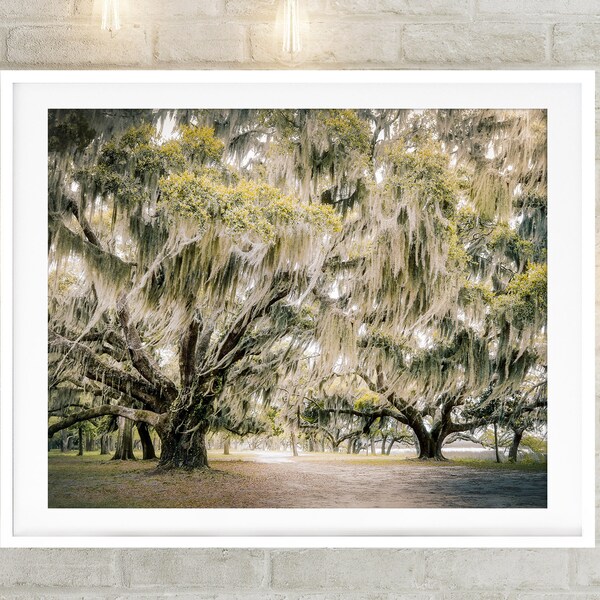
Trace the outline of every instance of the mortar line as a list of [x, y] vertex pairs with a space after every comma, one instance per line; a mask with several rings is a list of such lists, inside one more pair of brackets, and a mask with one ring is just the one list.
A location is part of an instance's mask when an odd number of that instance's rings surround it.
[[473, 22], [477, 21], [478, 13], [479, 13], [477, 3], [478, 5], [478, 0], [470, 0], [469, 7], [469, 12], [472, 23]]
[[264, 567], [261, 588], [271, 591], [272, 583], [272, 574], [271, 553], [271, 549], [266, 549], [264, 552]]
[[546, 28], [546, 37], [545, 46], [546, 62], [550, 65], [553, 61], [554, 36], [554, 29], [556, 25], [555, 23], [549, 23]]

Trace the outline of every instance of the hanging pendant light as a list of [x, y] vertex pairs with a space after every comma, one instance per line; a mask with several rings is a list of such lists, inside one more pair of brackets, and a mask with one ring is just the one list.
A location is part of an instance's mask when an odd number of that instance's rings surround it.
[[283, 15], [283, 52], [293, 55], [299, 53], [302, 49], [300, 30], [299, 5], [299, 0], [284, 0]]
[[101, 29], [113, 32], [117, 31], [121, 28], [120, 15], [120, 0], [103, 0], [102, 22]]

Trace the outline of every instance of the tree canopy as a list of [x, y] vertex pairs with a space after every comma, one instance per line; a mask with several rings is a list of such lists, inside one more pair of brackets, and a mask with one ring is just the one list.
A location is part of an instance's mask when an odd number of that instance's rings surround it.
[[52, 414], [65, 417], [48, 425], [50, 435], [73, 424], [111, 414], [153, 427], [162, 440], [161, 467], [206, 467], [206, 434], [220, 429], [243, 435], [273, 426], [276, 414], [294, 431], [320, 430], [337, 446], [344, 439], [376, 429], [402, 440], [411, 432], [423, 458], [441, 458], [445, 439], [498, 421], [500, 412], [522, 416], [544, 418], [546, 368], [546, 113], [538, 110], [233, 110], [54, 110], [49, 113], [49, 384]]

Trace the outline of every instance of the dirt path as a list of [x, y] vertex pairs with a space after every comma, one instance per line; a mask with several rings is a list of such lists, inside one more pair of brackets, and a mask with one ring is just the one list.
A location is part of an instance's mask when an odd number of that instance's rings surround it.
[[220, 507], [243, 508], [360, 508], [367, 507], [390, 508], [538, 508], [546, 506], [547, 472], [537, 469], [520, 469], [492, 465], [473, 467], [452, 463], [435, 464], [377, 457], [368, 460], [316, 455], [295, 458], [273, 455], [249, 457], [218, 457], [212, 461], [212, 470], [199, 473], [154, 473], [154, 464], [146, 462], [125, 463], [107, 462], [91, 455], [82, 461], [76, 457], [55, 455], [49, 460], [49, 507]]
[[252, 475], [260, 495], [250, 494], [247, 498], [251, 503], [243, 506], [278, 507], [356, 507], [401, 508], [434, 507], [438, 508], [469, 507], [546, 507], [546, 472], [533, 473], [520, 471], [477, 468], [451, 465], [424, 465], [407, 461], [389, 464], [371, 462], [347, 464], [336, 461], [291, 461], [287, 463], [263, 464], [248, 469], [248, 463], [236, 462], [215, 464], [215, 468], [244, 476]]

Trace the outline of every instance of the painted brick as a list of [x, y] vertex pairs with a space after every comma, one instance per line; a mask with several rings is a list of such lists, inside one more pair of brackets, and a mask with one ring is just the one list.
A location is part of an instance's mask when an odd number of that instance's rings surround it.
[[96, 586], [109, 586], [114, 584], [116, 579], [116, 572], [113, 551], [109, 550], [71, 549], [66, 550], [54, 549], [24, 549], [10, 550], [2, 549], [0, 553], [0, 589], [12, 586], [36, 586], [49, 587], [58, 586], [73, 587]]
[[8, 32], [8, 28], [4, 27], [0, 27], [0, 64], [6, 60], [6, 52]]
[[[281, 12], [282, 5], [281, 0], [225, 0], [225, 14], [237, 17], [248, 17], [255, 21], [261, 19], [275, 19]], [[327, 12], [327, 0], [302, 0], [300, 7], [301, 15], [305, 16], [318, 16]]]
[[[398, 63], [400, 51], [400, 34], [398, 25], [361, 22], [347, 22], [325, 23], [313, 23], [303, 31], [303, 50], [300, 59], [303, 63], [330, 64], [342, 61], [346, 64], [355, 65], [377, 64], [389, 65]], [[251, 54], [252, 60], [259, 63], [285, 62], [281, 47], [281, 38], [277, 33], [273, 25], [255, 25], [250, 28]]]
[[115, 65], [122, 66], [147, 64], [150, 59], [150, 51], [144, 29], [122, 29], [114, 35], [97, 27], [87, 26], [53, 26], [51, 27], [20, 27], [10, 31], [8, 37], [7, 58], [10, 63], [51, 66], [56, 65], [78, 66], [103, 65]]
[[592, 592], [554, 593], [548, 592], [531, 594], [526, 592], [519, 594], [510, 596], [508, 600], [598, 600], [600, 597], [600, 592]]
[[367, 592], [356, 594], [346, 592], [340, 593], [336, 593], [326, 592], [328, 593], [292, 594], [285, 594], [286, 600], [292, 598], [295, 600], [442, 600], [429, 592], [413, 592], [415, 593], [406, 592], [389, 594], [385, 592], [375, 592], [371, 593]]
[[414, 589], [418, 585], [419, 575], [419, 551], [391, 550], [319, 550], [288, 550], [272, 552], [272, 589], [277, 590], [311, 589], [316, 590], [328, 589], [335, 590], [393, 591]]
[[[261, 63], [284, 62], [286, 58], [283, 54], [281, 34], [273, 24], [260, 24], [256, 25], [251, 25], [249, 30], [250, 48], [251, 62]], [[306, 53], [304, 49], [302, 56], [302, 60], [306, 60]], [[306, 47], [306, 35], [303, 35], [303, 43]]]
[[267, 591], [260, 593], [245, 592], [240, 594], [228, 592], [205, 593], [198, 590], [194, 591], [195, 592], [174, 590], [171, 586], [161, 591], [153, 592], [148, 592], [146, 587], [140, 591], [131, 590], [127, 593], [120, 594], [113, 600], [219, 600], [287, 600], [285, 596], [278, 594], [272, 594]]
[[11, 590], [9, 594], [5, 595], [0, 594], [0, 600], [94, 600], [119, 600], [120, 597], [116, 591], [113, 591], [109, 588], [105, 588], [101, 593], [96, 587], [94, 590], [74, 591], [63, 588], [61, 591], [53, 593], [40, 592], [32, 592], [31, 588], [27, 587], [23, 589], [18, 588]]
[[[595, 128], [597, 133], [600, 129], [599, 130], [600, 123], [600, 109], [596, 109], [595, 118]], [[596, 135], [595, 139], [596, 145], [596, 157], [600, 157], [599, 151], [600, 149], [600, 136]], [[598, 433], [600, 432], [595, 432]]]
[[600, 587], [600, 548], [594, 549], [572, 551], [575, 565], [575, 570], [574, 579], [577, 586], [591, 587], [596, 586]]
[[[596, 547], [600, 549], [600, 527], [598, 526], [600, 523], [600, 475], [596, 472], [595, 485], [595, 491], [596, 509], [595, 513], [596, 533]], [[596, 409], [596, 449], [600, 448], [600, 443], [598, 439], [600, 436], [600, 428], [598, 421], [600, 420], [599, 411]], [[597, 167], [596, 186], [597, 194], [600, 190], [600, 176], [598, 176], [598, 169]], [[600, 225], [600, 219], [596, 218], [596, 239], [598, 239], [598, 229]], [[596, 467], [600, 462], [600, 453], [597, 452], [595, 461]], [[600, 281], [598, 274], [598, 269], [596, 269], [596, 289], [598, 289], [598, 285]], [[597, 320], [596, 329], [596, 339], [600, 336], [598, 330], [600, 326]], [[596, 255], [598, 258], [598, 249], [600, 245], [597, 241], [596, 246]], [[596, 311], [599, 311], [598, 300], [596, 303]], [[600, 351], [596, 347], [596, 355], [600, 354]], [[599, 404], [597, 392], [596, 401], [596, 405]], [[600, 262], [597, 257], [596, 264]]]
[[493, 28], [480, 23], [474, 24], [410, 24], [406, 26], [403, 42], [406, 60], [413, 63], [454, 64], [485, 64], [494, 65], [510, 63], [538, 63], [545, 60], [546, 27], [538, 25], [495, 24]]
[[159, 34], [156, 58], [160, 62], [187, 64], [196, 62], [203, 63], [218, 63], [241, 62], [247, 58], [246, 51], [245, 29], [239, 25], [224, 23], [216, 25], [204, 23], [190, 23], [192, 24], [168, 25], [159, 29]]
[[[32, 594], [31, 589], [20, 590], [13, 590], [8, 594], [4, 595], [0, 594], [0, 600], [159, 600], [447, 600], [443, 597], [426, 592], [422, 593], [394, 594], [381, 593], [343, 594], [298, 594], [294, 593], [276, 594], [267, 592], [255, 594], [210, 593], [177, 591], [166, 587], [165, 590], [157, 593], [148, 593], [146, 589], [137, 591], [133, 590], [121, 593], [106, 590], [100, 596], [86, 590], [79, 592], [62, 591], [58, 594]], [[485, 595], [473, 600], [497, 600]]]
[[371, 15], [392, 14], [401, 17], [412, 15], [439, 17], [455, 15], [465, 15], [469, 13], [470, 4], [468, 0], [430, 0], [426, 2], [419, 0], [333, 0], [331, 4], [331, 12], [339, 14], [366, 14]]
[[554, 30], [553, 57], [555, 61], [562, 62], [592, 65], [597, 65], [600, 54], [600, 23], [581, 23], [579, 24], [567, 24], [555, 25]]
[[594, 18], [600, 18], [600, 0], [528, 0], [524, 2], [520, 0], [478, 0], [478, 11], [486, 15], [496, 14], [497, 15], [508, 16], [515, 19], [520, 19], [524, 16], [532, 17], [533, 20], [563, 18], [575, 17], [579, 15], [585, 15]]
[[163, 585], [177, 587], [192, 587], [222, 589], [246, 589], [259, 587], [263, 583], [265, 559], [264, 552], [256, 550], [163, 550], [155, 552], [151, 550], [129, 550], [122, 554], [125, 583], [131, 586], [154, 586]]
[[153, 19], [157, 18], [161, 20], [168, 19], [174, 17], [189, 17], [214, 16], [223, 14], [224, 10], [224, 0], [203, 0], [199, 1], [181, 0], [146, 0], [143, 2], [135, 1], [130, 3], [130, 14], [134, 17], [140, 18], [148, 17]]
[[496, 592], [501, 591], [531, 589], [563, 590], [568, 588], [568, 552], [555, 550], [489, 550], [479, 549], [458, 551], [444, 550], [432, 550], [427, 552], [425, 558], [425, 587], [435, 589], [462, 590], [484, 589]]
[[225, 14], [233, 16], [242, 16], [246, 17], [274, 19], [277, 14], [280, 3], [276, 0], [226, 0], [225, 9]]
[[[127, 2], [121, 2], [121, 18], [124, 23], [128, 23], [140, 21], [155, 21], [161, 23], [166, 20], [181, 18], [191, 18], [221, 15], [224, 10], [224, 0], [204, 0], [200, 1], [180, 0], [131, 0]], [[75, 15], [79, 17], [88, 17], [100, 18], [102, 4], [97, 0], [75, 0]]]
[[46, 19], [63, 18], [72, 14], [73, 4], [73, 0], [2, 0], [0, 3], [0, 19], [13, 19], [17, 20], [26, 19]]
[[460, 591], [448, 591], [441, 596], [440, 600], [515, 600], [510, 598], [509, 597], [508, 592], [493, 592], [479, 591], [475, 593], [471, 593], [467, 591], [462, 590]]

